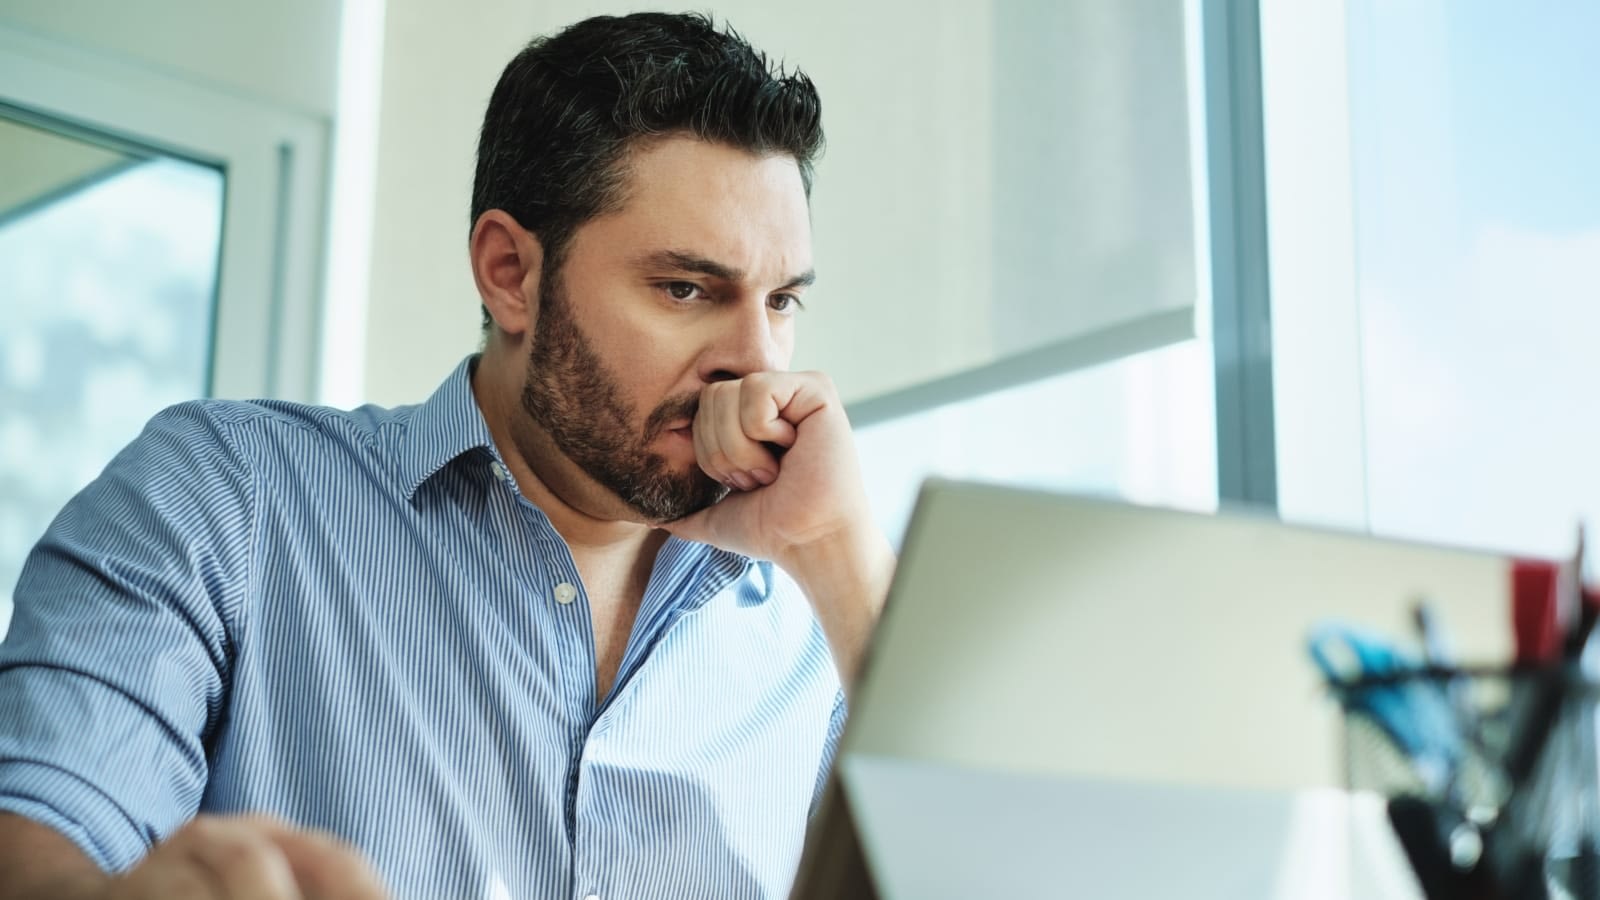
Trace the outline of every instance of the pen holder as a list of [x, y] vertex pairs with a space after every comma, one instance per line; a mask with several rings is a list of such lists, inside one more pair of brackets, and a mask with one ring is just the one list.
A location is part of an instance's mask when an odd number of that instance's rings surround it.
[[1423, 669], [1357, 679], [1333, 687], [1344, 711], [1344, 757], [1347, 787], [1387, 796], [1389, 820], [1428, 900], [1600, 900], [1600, 762], [1596, 734], [1600, 684], [1568, 666], [1543, 669]]

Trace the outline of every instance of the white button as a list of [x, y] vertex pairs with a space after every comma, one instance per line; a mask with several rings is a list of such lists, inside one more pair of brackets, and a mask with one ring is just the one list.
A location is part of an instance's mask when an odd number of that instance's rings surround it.
[[563, 582], [555, 586], [554, 593], [555, 600], [562, 605], [571, 604], [577, 595], [577, 590], [571, 583]]
[[584, 900], [600, 900], [599, 896], [595, 894], [590, 894], [585, 897]]
[[491, 463], [491, 469], [497, 479], [504, 481], [507, 476], [507, 471], [504, 465], [497, 460]]

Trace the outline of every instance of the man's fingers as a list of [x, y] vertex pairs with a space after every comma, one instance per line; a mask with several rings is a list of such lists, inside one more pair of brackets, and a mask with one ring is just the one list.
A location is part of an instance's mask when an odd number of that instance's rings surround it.
[[189, 854], [173, 853], [157, 866], [142, 866], [120, 876], [110, 883], [105, 896], [112, 898], [134, 898], [140, 900], [229, 900], [224, 887], [208, 869]]
[[285, 828], [273, 834], [272, 838], [286, 860], [305, 900], [384, 900], [388, 893], [380, 878], [367, 862], [353, 849], [330, 836], [319, 832], [293, 830]]
[[742, 403], [741, 394], [748, 387], [740, 382], [722, 382], [707, 387], [703, 394], [694, 429], [698, 462], [707, 474], [722, 483], [741, 490], [752, 490], [776, 480], [777, 461], [760, 441], [745, 433], [740, 418]]
[[692, 433], [697, 462], [703, 471], [716, 481], [725, 484], [730, 484], [728, 473], [714, 461], [726, 459], [720, 452], [719, 433], [715, 426], [716, 416], [713, 410], [713, 404], [708, 392], [703, 398], [693, 426]]
[[780, 466], [772, 450], [796, 445], [799, 424], [838, 399], [830, 381], [818, 373], [757, 373], [742, 379], [715, 383], [704, 387], [693, 429], [698, 463], [709, 476], [728, 486], [748, 492], [775, 482]]
[[183, 846], [189, 858], [208, 875], [219, 896], [232, 900], [300, 900], [302, 895], [287, 859], [267, 833], [247, 820], [211, 818], [201, 818], [189, 827]]
[[776, 480], [778, 469], [777, 460], [763, 444], [744, 433], [736, 416], [730, 415], [717, 425], [719, 453], [714, 459], [715, 465], [727, 474], [727, 478], [737, 487], [743, 490], [752, 490], [769, 484]]
[[747, 379], [746, 388], [740, 391], [738, 407], [739, 424], [744, 435], [756, 441], [774, 444], [786, 448], [793, 445], [797, 436], [796, 428], [781, 416], [780, 396], [774, 394], [763, 381]]
[[145, 860], [117, 879], [106, 896], [142, 900], [379, 900], [388, 894], [370, 865], [353, 849], [322, 833], [300, 830], [267, 816], [198, 816], [156, 848]]

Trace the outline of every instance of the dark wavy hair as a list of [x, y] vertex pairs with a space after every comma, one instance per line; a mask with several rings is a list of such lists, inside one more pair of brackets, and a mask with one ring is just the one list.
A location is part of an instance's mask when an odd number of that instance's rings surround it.
[[[625, 199], [627, 153], [639, 141], [679, 132], [761, 154], [786, 154], [796, 159], [809, 198], [815, 160], [823, 145], [820, 99], [812, 82], [801, 70], [784, 71], [732, 30], [698, 14], [637, 13], [621, 17], [596, 16], [529, 43], [505, 68], [491, 96], [480, 134], [471, 209], [473, 224], [488, 209], [502, 209], [542, 242], [545, 273], [558, 272], [573, 234], [585, 221], [619, 208]], [[482, 322], [487, 330], [491, 320], [485, 308]]]

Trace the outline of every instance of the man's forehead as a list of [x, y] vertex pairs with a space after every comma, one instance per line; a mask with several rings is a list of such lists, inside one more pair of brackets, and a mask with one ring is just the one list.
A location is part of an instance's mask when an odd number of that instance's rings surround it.
[[691, 261], [710, 265], [678, 266], [708, 271], [715, 266], [724, 270], [719, 276], [735, 275], [762, 280], [799, 278], [812, 268], [809, 210], [797, 165], [792, 157], [754, 154], [732, 147], [690, 139], [660, 140], [636, 153], [626, 166], [627, 182], [619, 208], [591, 222], [595, 239], [607, 241], [609, 251], [622, 254], [629, 263], [656, 267]]

